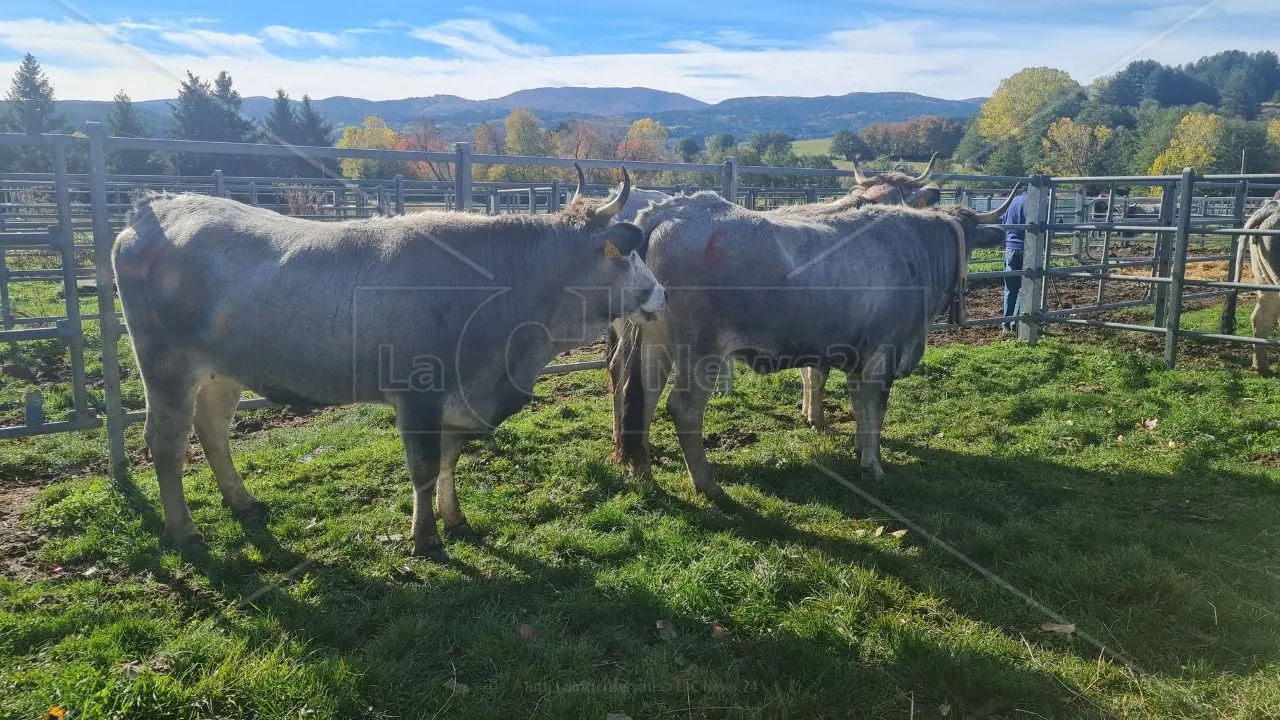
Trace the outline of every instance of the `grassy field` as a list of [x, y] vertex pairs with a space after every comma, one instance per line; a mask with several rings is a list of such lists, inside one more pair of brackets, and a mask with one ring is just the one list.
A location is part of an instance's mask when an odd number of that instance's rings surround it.
[[[894, 388], [886, 430], [886, 482], [862, 482], [850, 448], [853, 426], [837, 373], [827, 393], [836, 433], [821, 437], [799, 425], [797, 373], [760, 377], [741, 372], [735, 396], [713, 399], [707, 422], [710, 459], [738, 508], [715, 509], [693, 494], [666, 414], [655, 428], [655, 485], [643, 485], [609, 464], [609, 412], [599, 371], [546, 378], [535, 402], [463, 457], [458, 487], [480, 541], [448, 541], [454, 561], [445, 567], [407, 557], [410, 488], [390, 410], [371, 406], [337, 408], [304, 419], [279, 409], [246, 413], [232, 442], [248, 487], [274, 509], [269, 522], [238, 522], [222, 507], [207, 466], [193, 463], [187, 479], [194, 518], [213, 548], [207, 556], [183, 557], [156, 542], [161, 525], [153, 473], [141, 462], [123, 487], [82, 468], [102, 452], [97, 434], [4, 443], [0, 455], [7, 500], [31, 498], [9, 530], [0, 600], [0, 718], [35, 718], [56, 702], [83, 718], [715, 717], [1020, 718], [1168, 717], [1259, 718], [1280, 715], [1280, 532], [1280, 385], [1242, 371], [1243, 352], [1191, 352], [1179, 371], [1162, 371], [1155, 352], [1120, 336], [1093, 345], [1052, 337], [1033, 348], [1010, 343], [932, 348], [918, 372]], [[1216, 309], [1188, 315], [1188, 327], [1210, 326]], [[1043, 629], [1046, 621], [1075, 625], [1068, 634]], [[139, 461], [139, 426], [128, 442]], [[41, 475], [58, 482], [25, 488]]]
[[792, 148], [795, 153], [799, 155], [825, 155], [829, 152], [832, 138], [826, 138], [798, 140], [792, 142]]

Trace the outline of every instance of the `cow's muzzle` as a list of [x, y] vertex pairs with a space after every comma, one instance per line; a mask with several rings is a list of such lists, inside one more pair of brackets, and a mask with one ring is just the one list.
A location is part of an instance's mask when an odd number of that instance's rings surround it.
[[661, 284], [655, 283], [645, 303], [640, 308], [643, 312], [652, 314], [661, 311], [665, 306], [665, 289]]

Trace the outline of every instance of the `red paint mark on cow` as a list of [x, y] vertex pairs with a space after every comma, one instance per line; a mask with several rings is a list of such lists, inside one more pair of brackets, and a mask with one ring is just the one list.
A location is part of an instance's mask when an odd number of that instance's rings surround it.
[[719, 243], [724, 234], [724, 230], [716, 230], [710, 237], [704, 249], [703, 264], [705, 268], [713, 268], [722, 264], [725, 258]]

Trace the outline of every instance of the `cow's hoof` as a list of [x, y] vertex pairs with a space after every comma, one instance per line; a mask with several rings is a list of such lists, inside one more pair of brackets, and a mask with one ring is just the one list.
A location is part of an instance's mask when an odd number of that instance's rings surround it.
[[878, 462], [868, 464], [861, 466], [863, 478], [868, 477], [874, 481], [880, 481], [884, 480], [886, 475], [882, 465]]
[[166, 528], [162, 536], [162, 541], [184, 554], [207, 554], [209, 550], [209, 545], [194, 527], [178, 529], [172, 529]]
[[415, 542], [414, 556], [422, 558], [438, 563], [448, 563], [451, 559], [438, 536], [425, 541]]
[[481, 538], [466, 520], [452, 526], [446, 525], [445, 532], [455, 539], [468, 542], [476, 542]]
[[255, 498], [246, 504], [239, 506], [235, 506], [223, 499], [223, 505], [230, 508], [234, 514], [244, 518], [265, 521], [269, 519], [270, 515], [270, 507], [265, 503]]

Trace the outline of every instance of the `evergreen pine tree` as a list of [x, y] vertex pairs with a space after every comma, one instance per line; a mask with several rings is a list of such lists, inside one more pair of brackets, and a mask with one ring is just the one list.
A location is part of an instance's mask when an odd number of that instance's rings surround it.
[[[5, 107], [0, 119], [0, 130], [31, 134], [56, 133], [68, 133], [72, 131], [65, 117], [56, 112], [53, 88], [37, 59], [27, 53], [14, 76], [5, 99]], [[48, 172], [52, 169], [50, 156], [43, 148], [19, 146], [7, 149], [0, 157], [0, 166], [21, 172]]]
[[[297, 114], [298, 135], [296, 144], [303, 146], [322, 147], [332, 147], [334, 143], [334, 129], [332, 124], [316, 111], [308, 95], [304, 95]], [[299, 174], [305, 176], [321, 176], [325, 174], [314, 162], [308, 162], [306, 167]], [[337, 174], [338, 170], [337, 160], [325, 159], [322, 164], [329, 174]]]
[[[297, 115], [285, 89], [279, 89], [266, 118], [262, 122], [263, 141], [271, 144], [292, 145], [299, 145], [299, 127]], [[306, 173], [302, 168], [307, 163], [302, 158], [290, 157], [271, 157], [268, 164], [273, 175], [288, 177]]]
[[[121, 90], [113, 98], [113, 104], [105, 119], [107, 134], [114, 137], [146, 138], [151, 136], [151, 132], [125, 92]], [[160, 164], [151, 152], [147, 151], [128, 150], [126, 151], [112, 151], [107, 158], [107, 169], [110, 174], [138, 175], [160, 174]]]

